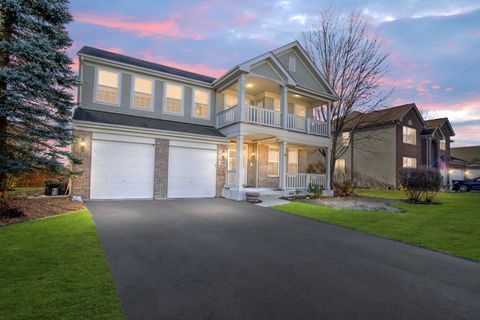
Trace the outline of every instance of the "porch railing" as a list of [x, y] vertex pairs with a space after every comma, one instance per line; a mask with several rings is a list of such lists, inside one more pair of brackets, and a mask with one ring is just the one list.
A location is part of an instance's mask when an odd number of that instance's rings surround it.
[[230, 188], [235, 186], [236, 184], [236, 170], [227, 170], [226, 177], [225, 186]]
[[[282, 114], [281, 112], [269, 109], [251, 106], [246, 106], [242, 117], [241, 121], [259, 125], [278, 128], [282, 128], [282, 117], [286, 117], [285, 121], [286, 125], [285, 129], [293, 131], [316, 135], [328, 136], [328, 126], [327, 122], [319, 121], [310, 118], [289, 114]], [[216, 115], [216, 122], [217, 128], [222, 128], [235, 123], [240, 122], [238, 115], [237, 106], [235, 106], [220, 112]]]
[[228, 109], [222, 111], [217, 114], [217, 128], [221, 128], [237, 122], [237, 117], [238, 119], [237, 112], [237, 107], [235, 106]]
[[300, 173], [295, 174], [286, 174], [286, 189], [307, 189], [310, 183], [321, 186], [326, 187], [327, 179], [325, 174], [316, 174]]

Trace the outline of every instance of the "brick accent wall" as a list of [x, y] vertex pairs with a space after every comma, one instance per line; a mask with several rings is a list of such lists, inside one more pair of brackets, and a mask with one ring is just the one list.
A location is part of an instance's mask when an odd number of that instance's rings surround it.
[[[77, 142], [72, 145], [73, 154], [83, 162], [81, 164], [73, 165], [72, 169], [74, 172], [78, 172], [81, 174], [77, 177], [72, 178], [72, 195], [81, 196], [83, 198], [88, 200], [90, 195], [91, 162], [92, 152], [92, 132], [77, 130], [73, 130], [73, 135], [77, 138]], [[83, 150], [80, 146], [80, 142], [85, 142], [85, 147]]]
[[217, 147], [217, 158], [216, 181], [216, 197], [221, 197], [222, 193], [222, 190], [226, 182], [225, 179], [226, 178], [227, 166], [228, 145], [219, 144]]
[[169, 149], [169, 140], [167, 139], [155, 138], [155, 155], [154, 178], [154, 199], [163, 199], [167, 198], [168, 180], [168, 171]]
[[279, 185], [279, 177], [268, 177], [268, 145], [263, 145], [259, 144], [258, 147], [258, 187], [263, 188], [277, 188]]

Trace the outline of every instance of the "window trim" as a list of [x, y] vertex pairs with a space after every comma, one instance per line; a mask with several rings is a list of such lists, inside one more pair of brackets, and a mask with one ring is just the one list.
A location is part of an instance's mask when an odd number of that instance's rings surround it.
[[[299, 172], [299, 149], [288, 149], [287, 154], [287, 173], [289, 173], [288, 170], [290, 164], [296, 164], [296, 172], [290, 174], [298, 174]], [[297, 156], [296, 161], [296, 163], [290, 163], [290, 152], [295, 152]]]
[[[402, 168], [417, 168], [417, 158], [411, 157], [407, 157], [403, 156], [402, 161]], [[405, 166], [405, 161], [406, 159], [413, 160], [411, 159], [415, 160], [415, 166], [411, 167], [413, 166]]]
[[[94, 88], [93, 101], [95, 104], [99, 104], [109, 106], [120, 106], [120, 105], [122, 90], [121, 86], [122, 82], [122, 72], [118, 70], [112, 68], [95, 66], [94, 83]], [[108, 72], [116, 73], [117, 75], [117, 101], [114, 103], [103, 101], [97, 100], [99, 73], [100, 70]]]
[[[155, 89], [155, 79], [154, 79], [150, 77], [139, 75], [132, 75], [131, 89], [130, 104], [130, 108], [137, 110], [145, 111], [150, 112], [154, 112]], [[150, 108], [148, 109], [140, 107], [135, 106], [135, 79], [138, 78], [146, 80], [151, 81], [152, 86], [151, 101]]]
[[[416, 147], [417, 143], [417, 129], [409, 126], [405, 126], [405, 124], [402, 128], [402, 141], [404, 144], [415, 145]], [[415, 143], [406, 142], [405, 139], [405, 131], [404, 133], [405, 128], [407, 128], [415, 131], [415, 136], [414, 134], [415, 139]]]
[[[280, 171], [280, 166], [279, 168], [280, 162], [280, 151], [279, 147], [268, 146], [267, 157], [267, 176], [270, 177], [279, 177]], [[272, 163], [276, 163], [274, 162], [270, 162], [269, 158], [270, 150], [276, 150], [277, 154], [278, 154], [277, 167], [277, 174], [275, 175], [270, 175], [269, 168], [269, 164]]]
[[[164, 82], [163, 99], [163, 113], [171, 115], [182, 116], [184, 115], [184, 111], [185, 93], [185, 86], [172, 82], [166, 81]], [[179, 87], [182, 89], [181, 109], [180, 113], [167, 111], [167, 107], [166, 103], [167, 99], [167, 89], [168, 85], [171, 85]]]
[[[200, 119], [209, 120], [211, 119], [211, 93], [210, 91], [206, 89], [202, 89], [192, 88], [192, 94], [191, 113], [191, 117]], [[207, 116], [203, 116], [195, 115], [195, 93], [197, 90], [201, 92], [203, 91], [203, 92], [207, 93], [208, 99], [207, 105], [208, 107], [208, 112]]]

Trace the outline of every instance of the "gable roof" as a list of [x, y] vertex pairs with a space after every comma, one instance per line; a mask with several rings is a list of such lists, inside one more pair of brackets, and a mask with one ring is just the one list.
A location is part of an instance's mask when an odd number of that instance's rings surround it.
[[113, 61], [151, 70], [169, 74], [194, 80], [204, 82], [210, 84], [215, 80], [215, 78], [184, 70], [167, 66], [162, 64], [155, 63], [108, 51], [88, 46], [84, 46], [78, 53], [79, 56], [89, 56]]
[[100, 123], [150, 129], [169, 131], [201, 135], [224, 138], [225, 136], [213, 126], [200, 125], [196, 124], [159, 119], [115, 113], [85, 109], [79, 107], [74, 110], [73, 119], [78, 121], [82, 121]]
[[344, 130], [350, 130], [356, 128], [354, 127], [361, 128], [370, 127], [383, 125], [396, 122], [401, 120], [410, 110], [414, 109], [418, 114], [422, 118], [415, 104], [413, 103], [403, 105], [380, 110], [375, 111], [368, 113], [364, 113], [356, 111], [350, 113], [346, 115], [346, 119], [344, 121]]
[[446, 124], [448, 125], [448, 128], [451, 132], [451, 136], [455, 136], [455, 133], [452, 127], [448, 118], [444, 117], [445, 118], [441, 118], [426, 120], [425, 123], [427, 124], [427, 128], [440, 128], [440, 130], [442, 130], [442, 126]]

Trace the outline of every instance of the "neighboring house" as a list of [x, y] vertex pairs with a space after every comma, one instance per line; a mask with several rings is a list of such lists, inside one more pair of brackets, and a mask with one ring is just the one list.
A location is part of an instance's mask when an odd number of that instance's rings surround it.
[[457, 165], [450, 170], [451, 180], [459, 180], [470, 179], [480, 177], [480, 146], [469, 146], [467, 147], [463, 147], [451, 148], [451, 162]]
[[336, 172], [343, 171], [354, 172], [359, 182], [367, 185], [381, 185], [393, 187], [399, 187], [399, 173], [401, 168], [410, 167], [416, 167], [422, 165], [439, 168], [444, 178], [444, 184], [448, 183], [448, 164], [450, 160], [450, 137], [456, 135], [447, 118], [434, 119], [425, 121], [414, 103], [412, 103], [368, 113], [355, 112], [347, 116], [345, 123], [345, 131], [342, 135], [342, 141], [348, 148], [343, 156], [335, 162]]
[[83, 172], [73, 183], [73, 195], [80, 195], [87, 199], [156, 198], [225, 197], [240, 200], [245, 199], [245, 187], [262, 188], [277, 188], [283, 190], [306, 189], [310, 182], [328, 187], [330, 178], [327, 173], [307, 174], [307, 152], [324, 148], [328, 157], [331, 148], [330, 125], [330, 111], [326, 121], [313, 120], [314, 108], [325, 106], [330, 109], [337, 96], [297, 41], [235, 66], [218, 79], [90, 47], [83, 47], [79, 52], [81, 85], [78, 96], [78, 104], [73, 117], [73, 130], [79, 141], [73, 145], [74, 154], [84, 161], [74, 169]]

